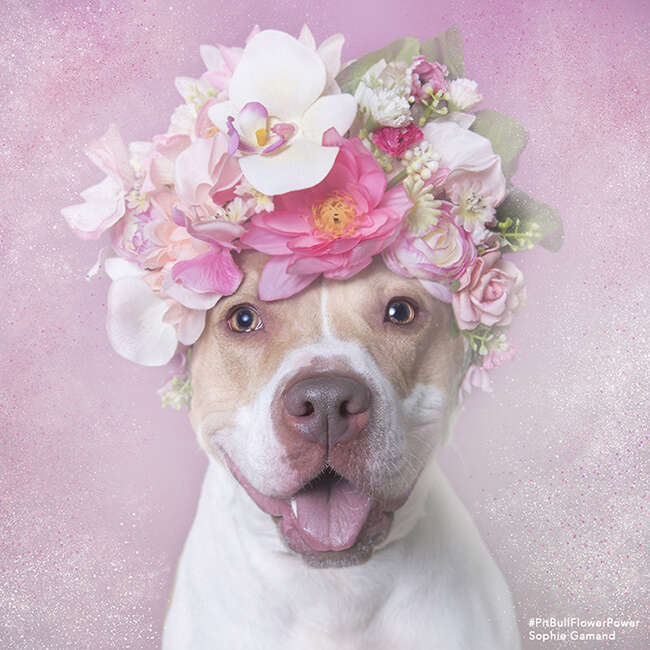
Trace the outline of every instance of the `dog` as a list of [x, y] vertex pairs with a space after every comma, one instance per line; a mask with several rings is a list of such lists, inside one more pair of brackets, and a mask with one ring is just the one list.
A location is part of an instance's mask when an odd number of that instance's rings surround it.
[[205, 330], [193, 348], [190, 365], [192, 392], [190, 419], [209, 461], [196, 516], [179, 562], [163, 632], [163, 650], [330, 650], [513, 650], [520, 647], [512, 599], [505, 581], [470, 518], [435, 464], [434, 455], [446, 438], [454, 412], [465, 359], [464, 340], [454, 328], [450, 306], [433, 298], [418, 281], [390, 272], [380, 259], [345, 282], [321, 279], [290, 299], [264, 303], [257, 298], [257, 281], [267, 257], [254, 251], [243, 251], [237, 259], [246, 277], [236, 293], [221, 300], [208, 314]]

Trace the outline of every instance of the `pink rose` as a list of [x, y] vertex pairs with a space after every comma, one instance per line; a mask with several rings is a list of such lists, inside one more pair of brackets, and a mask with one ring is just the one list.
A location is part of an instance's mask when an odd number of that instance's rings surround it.
[[424, 232], [414, 233], [406, 227], [397, 240], [383, 255], [386, 265], [395, 273], [428, 281], [441, 279], [453, 280], [459, 277], [474, 260], [476, 256], [476, 250], [467, 232], [455, 223], [448, 203], [442, 203], [439, 219]]
[[466, 270], [459, 279], [460, 284], [452, 299], [452, 304], [457, 323], [460, 329], [474, 329], [480, 324], [488, 326], [505, 326], [511, 323], [513, 313], [525, 300], [525, 291], [522, 272], [512, 263], [503, 260], [497, 250], [491, 250], [475, 260]]
[[377, 147], [394, 158], [401, 158], [409, 147], [420, 142], [423, 138], [423, 133], [417, 125], [411, 124], [405, 127], [383, 127], [377, 130], [372, 133], [372, 140]]
[[436, 61], [430, 62], [423, 56], [414, 57], [410, 70], [412, 75], [411, 90], [412, 96], [417, 100], [425, 99], [431, 90], [435, 94], [446, 89], [446, 83], [445, 78], [448, 73], [447, 67]]

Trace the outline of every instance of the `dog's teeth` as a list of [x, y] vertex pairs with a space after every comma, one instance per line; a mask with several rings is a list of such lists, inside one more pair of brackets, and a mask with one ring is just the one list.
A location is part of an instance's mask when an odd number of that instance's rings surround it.
[[296, 500], [297, 499], [293, 498], [291, 500], [291, 508], [294, 516], [297, 520], [297, 505]]

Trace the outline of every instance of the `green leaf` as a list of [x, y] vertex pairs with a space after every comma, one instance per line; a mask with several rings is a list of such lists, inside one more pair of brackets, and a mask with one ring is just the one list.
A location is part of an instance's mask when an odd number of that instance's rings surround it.
[[471, 130], [485, 137], [491, 141], [494, 151], [501, 157], [503, 174], [509, 179], [516, 170], [519, 156], [527, 144], [528, 134], [525, 128], [517, 121], [497, 111], [491, 110], [484, 110], [476, 112], [476, 118], [472, 125]]
[[454, 25], [438, 36], [425, 41], [421, 46], [420, 53], [430, 60], [435, 60], [446, 65], [449, 71], [449, 79], [455, 79], [460, 77], [464, 77], [465, 73], [463, 49], [462, 37], [460, 31], [456, 25]]
[[410, 64], [414, 56], [418, 55], [420, 45], [418, 39], [411, 37], [406, 37], [395, 41], [383, 48], [370, 53], [353, 62], [341, 70], [336, 78], [338, 84], [344, 93], [354, 94], [359, 82], [368, 69], [383, 58], [387, 63], [391, 61], [404, 61]]
[[514, 232], [507, 228], [502, 229], [498, 226], [499, 230], [509, 244], [510, 251], [519, 250], [517, 238], [526, 238], [534, 244], [539, 244], [551, 251], [557, 251], [562, 247], [564, 233], [561, 217], [552, 207], [529, 196], [516, 188], [512, 188], [504, 200], [496, 209], [499, 225], [506, 223], [509, 218], [511, 223], [517, 224]]

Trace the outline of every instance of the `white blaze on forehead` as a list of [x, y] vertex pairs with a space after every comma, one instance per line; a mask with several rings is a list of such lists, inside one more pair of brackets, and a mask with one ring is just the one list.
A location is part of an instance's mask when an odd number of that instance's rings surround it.
[[326, 282], [328, 281], [323, 277], [321, 281], [320, 308], [321, 306], [321, 319], [322, 333], [324, 337], [332, 337], [332, 330], [328, 304], [328, 292]]

